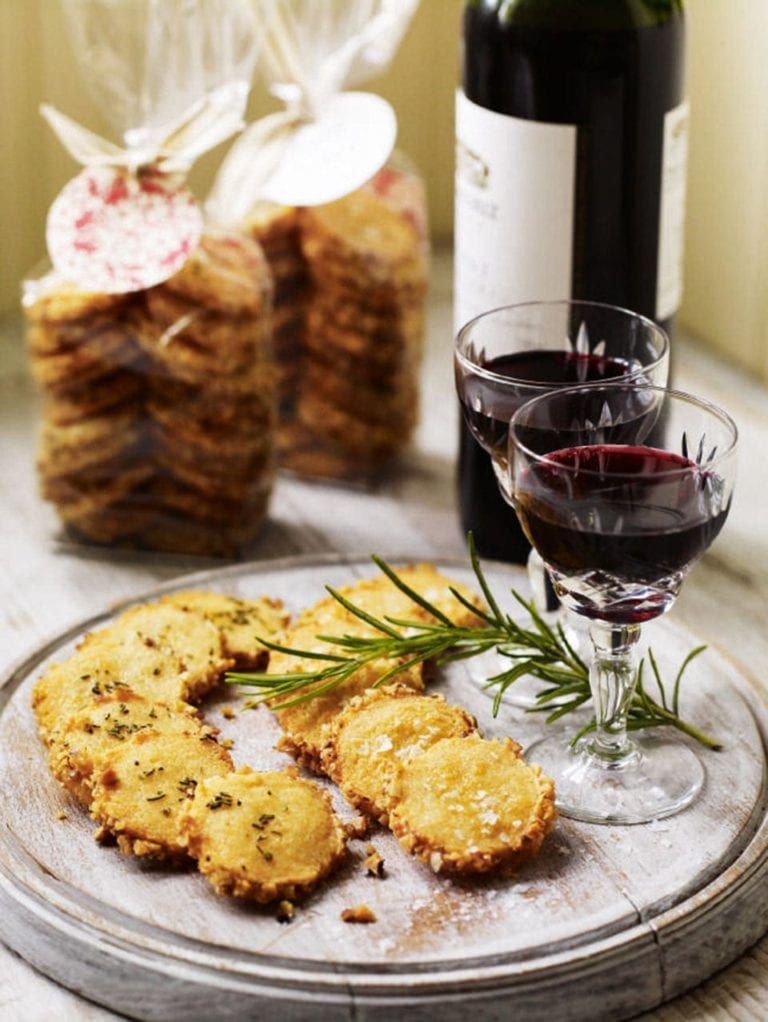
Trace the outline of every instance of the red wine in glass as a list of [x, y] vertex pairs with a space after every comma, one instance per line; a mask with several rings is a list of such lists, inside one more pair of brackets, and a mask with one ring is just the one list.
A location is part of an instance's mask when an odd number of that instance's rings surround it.
[[666, 611], [678, 592], [685, 572], [713, 542], [726, 520], [730, 503], [721, 504], [718, 497], [723, 481], [701, 464], [675, 453], [644, 446], [598, 444], [557, 450], [527, 467], [518, 487], [517, 514], [528, 537], [543, 558], [557, 582], [566, 584], [577, 602], [586, 592], [578, 608], [583, 615], [621, 625], [647, 621]]
[[480, 368], [509, 382], [502, 389], [491, 376], [483, 375], [467, 376], [459, 395], [466, 421], [474, 436], [485, 450], [493, 451], [496, 457], [506, 457], [507, 432], [510, 419], [519, 406], [531, 397], [530, 384], [539, 390], [585, 383], [595, 383], [621, 377], [640, 370], [627, 359], [569, 350], [534, 349], [506, 354], [480, 361]]
[[638, 681], [637, 649], [642, 624], [670, 610], [691, 567], [721, 531], [730, 509], [735, 476], [738, 429], [723, 410], [695, 396], [618, 379], [601, 385], [555, 389], [524, 404], [515, 414], [509, 426], [509, 493], [524, 529], [542, 559], [565, 606], [588, 620], [591, 645], [590, 686], [595, 714], [590, 728], [569, 739], [554, 733], [532, 744], [526, 754], [556, 780], [560, 812], [573, 818], [596, 823], [642, 823], [679, 812], [696, 797], [704, 781], [704, 768], [691, 748], [670, 734], [631, 735], [628, 716]]

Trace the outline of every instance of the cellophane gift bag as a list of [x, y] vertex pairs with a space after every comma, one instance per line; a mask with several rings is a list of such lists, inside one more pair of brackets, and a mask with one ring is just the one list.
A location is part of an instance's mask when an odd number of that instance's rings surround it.
[[118, 141], [102, 138], [48, 105], [42, 111], [60, 139], [84, 169], [64, 188], [49, 210], [46, 234], [51, 270], [24, 282], [23, 297], [30, 367], [43, 396], [38, 462], [41, 493], [55, 508], [68, 538], [84, 543], [213, 556], [237, 556], [259, 532], [266, 515], [275, 472], [275, 385], [271, 333], [272, 275], [259, 243], [239, 230], [209, 226], [185, 179], [195, 159], [240, 129], [262, 33], [260, 21], [248, 0], [63, 0], [76, 60]]
[[249, 127], [226, 156], [209, 199], [209, 208], [221, 222], [236, 223], [263, 246], [274, 278], [274, 338], [279, 402], [278, 445], [280, 466], [303, 475], [359, 482], [373, 481], [407, 448], [419, 417], [419, 385], [428, 267], [425, 189], [421, 178], [404, 154], [394, 151], [396, 120], [391, 107], [375, 94], [353, 90], [388, 67], [414, 12], [418, 0], [277, 0], [275, 16], [268, 25], [261, 62], [271, 91], [286, 107]]

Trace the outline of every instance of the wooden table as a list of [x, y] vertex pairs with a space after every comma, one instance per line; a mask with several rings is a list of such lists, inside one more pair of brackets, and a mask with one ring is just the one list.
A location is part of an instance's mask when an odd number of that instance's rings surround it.
[[[466, 551], [456, 515], [454, 481], [457, 420], [451, 364], [450, 261], [439, 255], [435, 260], [422, 393], [423, 417], [413, 448], [399, 471], [376, 488], [364, 492], [281, 477], [273, 498], [270, 521], [252, 554], [258, 559], [327, 552], [400, 554], [408, 551], [426, 559], [463, 556]], [[37, 497], [33, 437], [38, 416], [37, 398], [27, 372], [19, 322], [13, 320], [0, 330], [0, 565], [0, 664], [4, 670], [65, 627], [200, 565], [200, 561], [161, 557], [98, 556], [65, 549], [56, 543], [57, 525], [52, 510]], [[692, 576], [673, 612], [675, 619], [706, 638], [768, 690], [764, 666], [768, 661], [768, 520], [764, 511], [768, 502], [768, 391], [721, 364], [687, 341], [675, 339], [675, 384], [715, 400], [733, 413], [741, 428], [740, 474], [735, 505], [725, 531]], [[732, 965], [688, 994], [644, 1017], [659, 1022], [683, 1020], [762, 1022], [768, 1014], [768, 936]], [[63, 989], [33, 971], [14, 954], [0, 947], [0, 1019], [7, 1022], [107, 1020], [116, 1016]]]

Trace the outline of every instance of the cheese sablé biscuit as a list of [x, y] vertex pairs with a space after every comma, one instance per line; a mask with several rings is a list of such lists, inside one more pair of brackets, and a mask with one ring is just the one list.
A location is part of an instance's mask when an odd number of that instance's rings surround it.
[[186, 590], [165, 595], [161, 601], [195, 614], [199, 614], [218, 628], [222, 636], [225, 654], [233, 659], [235, 666], [239, 669], [259, 670], [265, 668], [269, 653], [258, 641], [259, 637], [270, 638], [287, 627], [290, 616], [282, 601], [266, 596], [250, 599], [227, 595], [211, 591]]
[[181, 703], [173, 707], [129, 692], [100, 704], [87, 712], [66, 718], [61, 726], [51, 736], [49, 755], [49, 767], [52, 774], [71, 794], [86, 806], [90, 806], [92, 779], [100, 758], [135, 734], [147, 732], [170, 733], [193, 733], [201, 736], [215, 736], [217, 730], [202, 723], [189, 705]]
[[127, 410], [137, 410], [142, 387], [141, 378], [129, 371], [118, 370], [95, 383], [87, 384], [54, 394], [46, 395], [44, 399], [44, 420], [55, 425], [69, 425], [101, 414], [108, 410], [115, 414]]
[[415, 427], [418, 420], [418, 405], [412, 405], [398, 417], [382, 422], [366, 420], [363, 424], [359, 417], [339, 407], [331, 400], [302, 390], [298, 407], [298, 421], [307, 429], [311, 429], [324, 441], [335, 443], [339, 448], [352, 454], [365, 455], [379, 463], [387, 461], [402, 449], [406, 439]]
[[98, 757], [91, 780], [91, 816], [100, 826], [97, 836], [100, 841], [113, 836], [123, 854], [181, 862], [188, 857], [186, 848], [179, 840], [179, 818], [204, 778], [223, 775], [234, 768], [228, 752], [209, 734], [202, 733], [198, 726], [187, 731], [175, 732], [140, 731]]
[[241, 234], [223, 232], [204, 235], [196, 249], [178, 272], [163, 283], [165, 288], [178, 296], [219, 311], [234, 315], [256, 314], [261, 312], [271, 300], [271, 279], [267, 262], [262, 249], [256, 241]]
[[[302, 765], [316, 772], [322, 772], [321, 756], [330, 739], [330, 728], [336, 716], [350, 700], [374, 686], [398, 664], [396, 660], [381, 659], [369, 662], [349, 678], [328, 692], [277, 710], [278, 721], [285, 732], [278, 745]], [[325, 654], [339, 652], [339, 648], [318, 637], [349, 634], [372, 636], [379, 634], [374, 627], [362, 620], [330, 595], [313, 604], [299, 615], [294, 623], [279, 639], [280, 646]], [[396, 573], [407, 585], [460, 627], [475, 627], [481, 619], [450, 591], [454, 588], [474, 606], [481, 606], [481, 602], [471, 589], [441, 574], [434, 565], [424, 563], [397, 568]], [[429, 622], [435, 619], [431, 614], [395, 585], [384, 573], [337, 589], [348, 602], [377, 617]], [[268, 672], [275, 675], [301, 673], [324, 666], [324, 661], [317, 661], [278, 651], [271, 653]], [[409, 665], [392, 677], [393, 681], [419, 691], [423, 691], [430, 664], [417, 663]]]
[[133, 698], [135, 694], [123, 676], [122, 663], [115, 657], [107, 655], [92, 657], [87, 652], [77, 651], [66, 660], [49, 665], [33, 685], [32, 704], [42, 739], [48, 744], [70, 717], [88, 713], [101, 705], [113, 703], [115, 699], [122, 700]]
[[173, 605], [154, 602], [133, 607], [123, 612], [109, 625], [86, 636], [79, 646], [80, 654], [98, 665], [101, 658], [121, 665], [121, 677], [125, 684], [141, 695], [172, 706], [179, 701], [196, 702], [217, 684], [224, 672], [233, 666], [233, 660], [224, 653], [221, 634], [213, 623]]
[[345, 859], [346, 847], [344, 827], [333, 811], [328, 793], [316, 784], [300, 777], [293, 771], [257, 773], [245, 767], [224, 776], [209, 776], [197, 785], [193, 800], [185, 805], [179, 824], [182, 841], [217, 893], [266, 903], [281, 899], [295, 900], [305, 895]]
[[[387, 659], [378, 659], [362, 666], [348, 678], [324, 694], [315, 695], [308, 699], [283, 706], [279, 696], [269, 703], [275, 708], [277, 719], [284, 732], [278, 743], [278, 748], [294, 757], [300, 765], [316, 773], [322, 773], [322, 751], [330, 739], [330, 727], [334, 719], [351, 699], [372, 687], [390, 670], [397, 665], [398, 661]], [[281, 646], [319, 654], [338, 653], [338, 648], [317, 637], [319, 632], [325, 632], [332, 619], [305, 620], [299, 627], [291, 627], [276, 640]], [[279, 651], [271, 651], [267, 673], [275, 675], [303, 673], [327, 666], [327, 661], [301, 657]], [[400, 683], [419, 690], [424, 689], [424, 669], [422, 664], [412, 664], [400, 671], [396, 678]], [[372, 634], [370, 627], [357, 624], [354, 620], [344, 622], [336, 617], [337, 632], [348, 634]], [[320, 682], [311, 684], [309, 689], [320, 686]]]
[[538, 767], [526, 763], [517, 744], [510, 739], [486, 740], [476, 734], [461, 738], [444, 738], [413, 759], [398, 775], [390, 793], [392, 807], [389, 816], [389, 826], [405, 849], [439, 873], [462, 875], [493, 873], [507, 875], [535, 854], [555, 821], [554, 784]]
[[[268, 351], [270, 334], [268, 317], [258, 324], [252, 323], [249, 335], [243, 335], [241, 343], [215, 344], [213, 334], [207, 344], [199, 343], [189, 330], [180, 328], [188, 322], [182, 319], [170, 327], [165, 326], [146, 315], [138, 321], [136, 335], [137, 342], [153, 361], [153, 369], [158, 374], [163, 370], [171, 379], [184, 380], [204, 387], [210, 375], [223, 376], [254, 371], [260, 363], [267, 365], [260, 353]], [[204, 332], [206, 324], [199, 321], [197, 330]], [[221, 336], [224, 329], [220, 325], [216, 332]], [[263, 382], [268, 382], [266, 375]]]
[[233, 428], [226, 418], [205, 418], [200, 408], [188, 407], [186, 413], [184, 404], [168, 404], [154, 398], [148, 402], [148, 409], [155, 425], [156, 431], [170, 445], [176, 443], [181, 447], [185, 445], [210, 456], [218, 456], [223, 459], [245, 459], [261, 454], [269, 440], [271, 413], [270, 406], [255, 397], [250, 415]]
[[441, 695], [423, 695], [398, 685], [378, 688], [352, 700], [332, 723], [329, 745], [323, 750], [322, 765], [329, 777], [337, 783], [345, 797], [355, 807], [386, 826], [391, 805], [391, 792], [400, 769], [440, 739], [451, 737], [462, 737], [477, 732], [477, 722], [461, 708], [449, 705]]
[[342, 198], [302, 211], [302, 250], [311, 265], [317, 260], [318, 273], [333, 265], [340, 265], [357, 279], [393, 284], [411, 284], [422, 279], [425, 271], [423, 251], [414, 242], [413, 226], [398, 213], [390, 209], [373, 193], [360, 189]]
[[105, 413], [64, 425], [58, 425], [49, 420], [42, 425], [38, 450], [38, 461], [45, 472], [56, 476], [72, 474], [93, 465], [108, 462], [117, 457], [128, 457], [140, 438], [140, 416], [137, 410], [131, 408], [117, 412]]
[[28, 319], [25, 335], [27, 348], [32, 357], [41, 357], [68, 352], [82, 347], [87, 344], [90, 349], [101, 346], [101, 340], [95, 346], [93, 342], [100, 335], [119, 334], [123, 338], [130, 329], [130, 320], [121, 322], [123, 313], [116, 310], [99, 313], [80, 319], [38, 322]]
[[25, 314], [30, 320], [55, 323], [92, 317], [107, 312], [115, 314], [130, 302], [130, 296], [86, 291], [72, 283], [59, 279], [52, 274], [26, 289], [23, 301]]
[[74, 387], [106, 379], [119, 366], [127, 371], [135, 365], [139, 357], [139, 348], [132, 333], [128, 334], [123, 330], [109, 327], [101, 331], [94, 331], [75, 347], [42, 356], [31, 354], [30, 369], [34, 380], [44, 388], [54, 393]]
[[[470, 587], [451, 578], [441, 572], [430, 562], [393, 567], [397, 577], [422, 598], [427, 601], [459, 627], [475, 627], [481, 623], [481, 618], [458, 599], [453, 590], [457, 592], [474, 607], [483, 608], [482, 600]], [[435, 621], [434, 616], [400, 589], [386, 574], [382, 573], [338, 588], [337, 592], [352, 604], [377, 617], [391, 617], [417, 621]], [[330, 595], [314, 604], [297, 617], [296, 624], [316, 622], [321, 624], [359, 620]]]

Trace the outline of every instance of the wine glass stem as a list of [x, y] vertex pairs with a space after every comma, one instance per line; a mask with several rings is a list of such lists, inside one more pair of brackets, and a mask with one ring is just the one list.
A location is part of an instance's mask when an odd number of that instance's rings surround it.
[[627, 717], [636, 684], [636, 660], [634, 648], [640, 636], [640, 625], [612, 625], [600, 622], [592, 622], [589, 629], [593, 647], [593, 656], [590, 672], [590, 685], [594, 706], [596, 730], [589, 740], [588, 749], [592, 755], [608, 763], [624, 760], [631, 756], [634, 748], [627, 735]]

